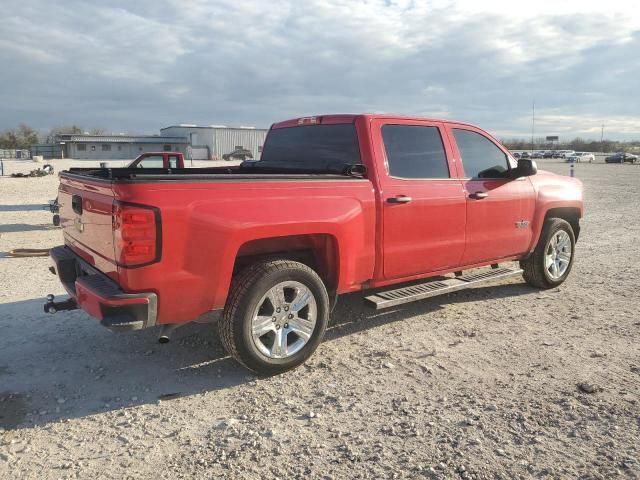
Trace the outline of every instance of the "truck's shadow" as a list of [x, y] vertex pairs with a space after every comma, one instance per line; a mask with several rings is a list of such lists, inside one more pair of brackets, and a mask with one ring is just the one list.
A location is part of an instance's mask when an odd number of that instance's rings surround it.
[[37, 225], [21, 223], [16, 224], [4, 224], [0, 225], [0, 233], [10, 233], [31, 231], [48, 230], [58, 229], [59, 228], [51, 224], [45, 224]]
[[[153, 329], [123, 334], [110, 333], [80, 311], [51, 316], [43, 313], [41, 298], [0, 305], [0, 429], [25, 428], [127, 407], [132, 405], [149, 404], [227, 388], [255, 380], [255, 376], [227, 356], [217, 338], [213, 324], [190, 324], [175, 331], [171, 344], [163, 345], [157, 343], [158, 330]], [[440, 309], [440, 305], [535, 293], [532, 289], [521, 283], [477, 288], [464, 292], [417, 302], [393, 309], [376, 312], [363, 305], [363, 294], [355, 294], [342, 297], [332, 316], [332, 324], [324, 340], [329, 342], [354, 333], [398, 321], [416, 321], [413, 317]], [[421, 328], [429, 329], [425, 321]]]
[[33, 211], [41, 211], [49, 210], [48, 205], [42, 204], [6, 204], [4, 205], [0, 205], [0, 212], [12, 212]]

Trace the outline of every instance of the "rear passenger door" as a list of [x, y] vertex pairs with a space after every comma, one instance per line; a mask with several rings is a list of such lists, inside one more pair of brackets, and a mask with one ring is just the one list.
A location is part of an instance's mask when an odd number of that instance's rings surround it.
[[455, 167], [450, 161], [451, 153], [440, 123], [380, 118], [373, 121], [372, 132], [376, 157], [383, 159], [384, 171], [378, 173], [382, 198], [382, 220], [383, 272], [386, 279], [409, 277], [456, 267], [460, 262], [465, 243], [465, 217], [466, 203], [461, 181], [456, 178]]
[[480, 130], [464, 125], [448, 125], [447, 128], [461, 166], [463, 170], [463, 183], [467, 199], [466, 244], [462, 261], [462, 265], [471, 265], [525, 253], [528, 249], [532, 238], [531, 224], [535, 203], [535, 193], [529, 177], [513, 179], [509, 177], [509, 170], [516, 166], [502, 148]]

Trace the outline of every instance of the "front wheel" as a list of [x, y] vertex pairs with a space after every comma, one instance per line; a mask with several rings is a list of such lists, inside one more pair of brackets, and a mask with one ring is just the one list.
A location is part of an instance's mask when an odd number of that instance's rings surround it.
[[575, 236], [571, 225], [565, 220], [558, 218], [548, 218], [545, 223], [538, 243], [533, 253], [526, 259], [520, 261], [520, 265], [523, 270], [523, 277], [528, 284], [540, 288], [552, 288], [558, 286], [564, 282], [570, 273], [573, 264], [575, 249]]
[[273, 260], [254, 264], [244, 270], [234, 279], [229, 298], [218, 327], [223, 345], [229, 354], [252, 371], [262, 375], [272, 375], [294, 368], [304, 362], [315, 350], [323, 338], [329, 320], [329, 298], [324, 284], [315, 271], [301, 263], [288, 260]]

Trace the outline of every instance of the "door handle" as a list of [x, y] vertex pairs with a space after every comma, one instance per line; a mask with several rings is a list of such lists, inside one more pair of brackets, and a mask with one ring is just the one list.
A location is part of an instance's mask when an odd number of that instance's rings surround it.
[[397, 204], [404, 204], [408, 203], [412, 201], [412, 197], [407, 196], [403, 195], [398, 195], [398, 196], [386, 198], [388, 203]]
[[469, 198], [478, 200], [486, 198], [489, 196], [488, 193], [484, 192], [476, 192], [469, 194]]

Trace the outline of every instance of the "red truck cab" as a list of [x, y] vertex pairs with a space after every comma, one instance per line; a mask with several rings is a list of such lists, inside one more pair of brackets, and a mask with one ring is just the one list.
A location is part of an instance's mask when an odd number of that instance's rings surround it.
[[[375, 308], [383, 308], [473, 286], [479, 282], [521, 275], [532, 287], [549, 288], [562, 284], [571, 270], [583, 212], [582, 187], [578, 180], [538, 170], [533, 159], [517, 160], [487, 132], [467, 123], [431, 119], [364, 114], [306, 117], [273, 124], [267, 136], [261, 159], [230, 167], [175, 169], [162, 168], [74, 169], [62, 173], [59, 194], [64, 245], [51, 250], [55, 267], [73, 302], [112, 329], [121, 330], [163, 325], [166, 330], [193, 320], [210, 311], [221, 312], [218, 324], [221, 340], [231, 355], [257, 373], [275, 373], [299, 365], [314, 351], [324, 335], [332, 303], [342, 294], [371, 289], [365, 300]], [[429, 280], [399, 288], [390, 286], [425, 279]], [[464, 272], [484, 266], [495, 267], [485, 272]], [[56, 303], [50, 298], [44, 308], [56, 311]], [[497, 267], [518, 260], [519, 268]]]

